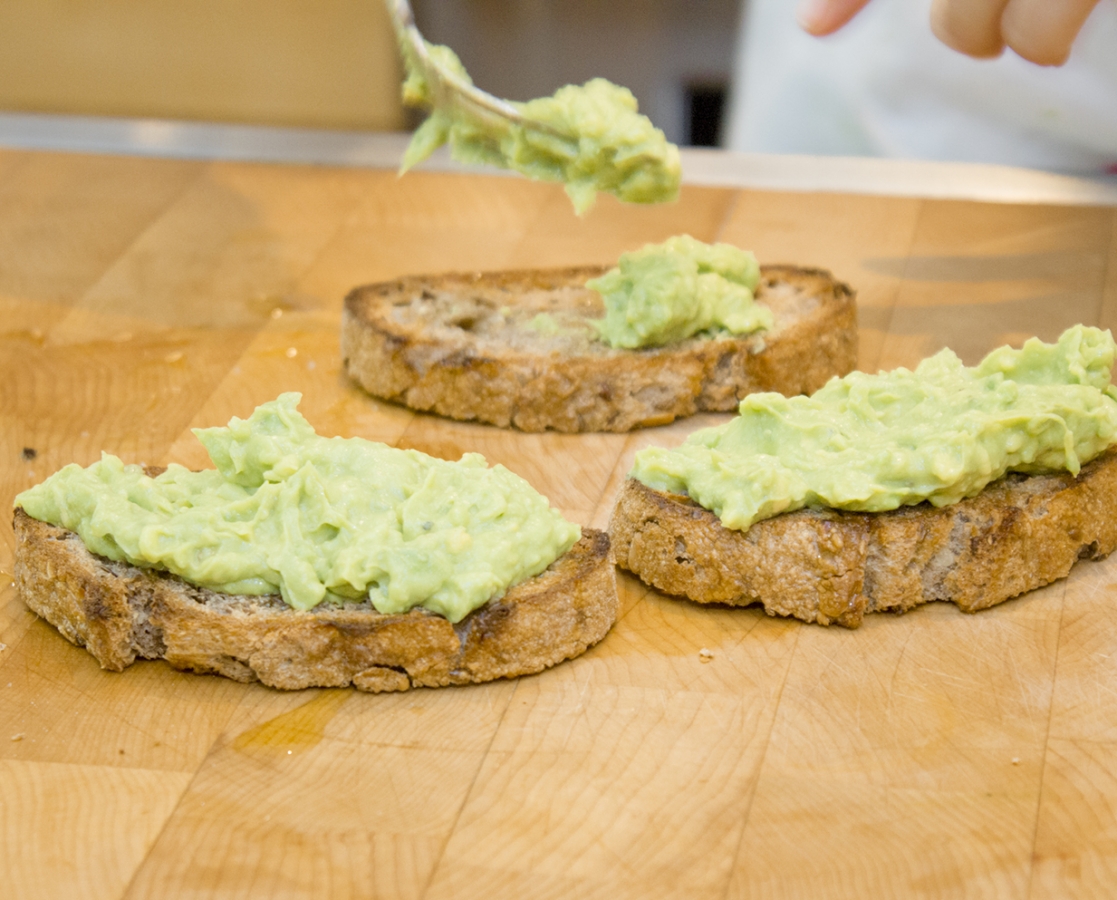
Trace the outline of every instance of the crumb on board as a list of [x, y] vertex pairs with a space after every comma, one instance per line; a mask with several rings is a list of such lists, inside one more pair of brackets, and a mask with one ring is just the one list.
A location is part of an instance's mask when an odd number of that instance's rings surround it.
[[23, 447], [21, 454], [23, 460], [28, 461], [34, 460], [38, 454], [36, 449], [32, 447]]
[[714, 653], [710, 650], [706, 648], [701, 648], [698, 653], [700, 662], [705, 663], [711, 662], [714, 658]]
[[13, 742], [18, 742], [23, 740], [25, 736], [24, 733], [18, 733], [11, 736], [10, 740]]

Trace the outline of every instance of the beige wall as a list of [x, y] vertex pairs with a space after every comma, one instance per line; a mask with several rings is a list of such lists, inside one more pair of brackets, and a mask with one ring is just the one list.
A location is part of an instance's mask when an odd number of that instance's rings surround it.
[[399, 98], [400, 73], [394, 41], [381, 0], [0, 0], [0, 110], [243, 122], [291, 126], [384, 130], [404, 127]]

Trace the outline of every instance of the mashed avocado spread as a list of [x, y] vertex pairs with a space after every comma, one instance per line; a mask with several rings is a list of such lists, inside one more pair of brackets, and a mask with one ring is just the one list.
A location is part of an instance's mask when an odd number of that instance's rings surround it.
[[320, 438], [296, 409], [301, 395], [290, 392], [257, 408], [248, 420], [232, 419], [228, 426], [195, 430], [217, 469], [193, 472], [175, 464], [155, 478], [109, 454], [86, 469], [72, 464], [15, 499], [30, 516], [77, 532], [90, 551], [115, 560], [168, 570], [199, 586], [230, 593], [261, 595], [279, 592], [290, 606], [305, 611], [324, 601], [366, 598], [382, 613], [401, 613], [420, 605], [455, 622], [518, 582], [539, 573], [577, 542], [581, 530], [564, 519], [525, 481], [500, 465], [490, 468], [480, 454], [467, 454], [455, 463], [357, 438]]
[[600, 338], [613, 347], [630, 349], [662, 345], [684, 339], [700, 332], [721, 329], [737, 335], [773, 327], [771, 309], [754, 302], [754, 293], [760, 278], [759, 264], [753, 254], [728, 244], [705, 244], [685, 234], [621, 255], [618, 266], [586, 285], [603, 296], [607, 315], [597, 326]]
[[[430, 116], [416, 131], [402, 161], [402, 172], [421, 162], [442, 144], [449, 142], [452, 156], [462, 163], [491, 165], [514, 170], [531, 178], [563, 182], [579, 216], [591, 208], [599, 189], [633, 203], [657, 203], [677, 199], [681, 177], [679, 151], [639, 110], [632, 92], [598, 77], [581, 86], [569, 85], [559, 89], [552, 97], [510, 104], [526, 118], [552, 127], [554, 134], [487, 116], [483, 118], [460, 108], [447, 109], [436, 104], [430, 86], [403, 48], [409, 74], [403, 86], [403, 100], [410, 105], [433, 107]], [[457, 56], [448, 47], [427, 44], [428, 53], [435, 61], [467, 84], [473, 84]]]
[[638, 452], [631, 476], [655, 489], [686, 494], [718, 516], [726, 527], [743, 531], [760, 519], [808, 506], [876, 512], [926, 501], [942, 507], [974, 495], [1007, 472], [1038, 473], [1063, 469], [1077, 475], [1081, 465], [1117, 442], [1117, 390], [1109, 382], [1117, 348], [1109, 331], [1079, 326], [1067, 330], [1054, 345], [1031, 339], [1018, 351], [1005, 346], [992, 352], [976, 367], [968, 368], [948, 349], [923, 361], [914, 372], [903, 369], [872, 375], [857, 372], [832, 380], [813, 395], [788, 398], [776, 393], [751, 394], [740, 403], [740, 415], [724, 425], [696, 432], [677, 450], [651, 448]]

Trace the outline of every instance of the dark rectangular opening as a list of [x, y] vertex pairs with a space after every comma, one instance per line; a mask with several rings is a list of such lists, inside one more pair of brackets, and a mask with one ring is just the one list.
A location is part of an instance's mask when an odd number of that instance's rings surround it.
[[726, 84], [703, 82], [688, 84], [685, 89], [686, 116], [685, 121], [687, 138], [689, 146], [719, 146], [727, 89]]

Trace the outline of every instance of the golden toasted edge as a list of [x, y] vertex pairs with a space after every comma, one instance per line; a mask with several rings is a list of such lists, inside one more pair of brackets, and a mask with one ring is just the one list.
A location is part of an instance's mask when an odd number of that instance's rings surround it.
[[781, 265], [761, 267], [763, 279], [804, 284], [821, 300], [818, 307], [764, 339], [759, 351], [755, 335], [734, 339], [692, 340], [673, 346], [603, 355], [514, 350], [482, 351], [466, 331], [451, 340], [393, 322], [387, 313], [397, 299], [430, 291], [458, 291], [481, 285], [516, 291], [556, 289], [582, 283], [605, 270], [604, 266], [411, 277], [356, 288], [346, 297], [342, 318], [341, 345], [344, 368], [351, 379], [374, 396], [420, 411], [532, 432], [551, 429], [563, 432], [624, 432], [639, 427], [661, 425], [698, 412], [733, 410], [747, 393], [772, 390], [790, 395], [813, 392], [830, 378], [853, 370], [857, 356], [856, 308], [854, 291], [824, 270]]
[[761, 604], [770, 615], [792, 616], [810, 622], [858, 627], [866, 613], [882, 611], [902, 612], [934, 600], [952, 601], [967, 613], [986, 608], [1066, 576], [1079, 558], [1104, 559], [1117, 545], [1117, 452], [1114, 448], [1085, 466], [1076, 478], [1068, 473], [1032, 476], [1008, 475], [973, 498], [939, 509], [926, 503], [882, 513], [801, 510], [758, 522], [745, 532], [726, 529], [715, 516], [686, 497], [657, 491], [629, 478], [618, 496], [609, 528], [617, 563], [660, 591], [702, 603]]
[[519, 584], [454, 625], [440, 616], [416, 609], [404, 615], [383, 615], [367, 604], [324, 605], [308, 612], [293, 610], [276, 597], [229, 596], [199, 588], [166, 573], [113, 562], [90, 553], [76, 534], [34, 519], [18, 508], [12, 520], [16, 538], [15, 573], [17, 591], [29, 608], [55, 626], [70, 641], [87, 649], [105, 669], [120, 671], [139, 658], [162, 658], [176, 668], [225, 676], [243, 682], [256, 680], [281, 689], [353, 685], [370, 692], [471, 683], [534, 673], [578, 655], [603, 638], [616, 619], [618, 600], [608, 537], [601, 531], [584, 528], [581, 540], [542, 574]]

